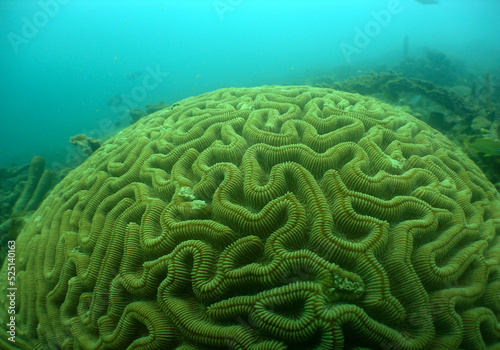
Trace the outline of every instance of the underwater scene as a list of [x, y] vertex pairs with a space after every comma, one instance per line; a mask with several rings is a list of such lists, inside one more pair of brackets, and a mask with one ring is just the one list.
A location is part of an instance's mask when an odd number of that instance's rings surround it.
[[1, 93], [0, 141], [0, 349], [286, 350], [341, 350], [500, 349], [500, 0], [174, 0], [152, 1], [126, 0], [1, 0], [0, 5]]

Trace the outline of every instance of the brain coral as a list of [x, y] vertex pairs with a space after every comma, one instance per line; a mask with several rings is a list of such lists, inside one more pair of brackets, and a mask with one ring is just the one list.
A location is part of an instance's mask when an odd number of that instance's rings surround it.
[[[302, 86], [223, 89], [184, 100], [174, 107], [155, 112], [119, 133], [57, 185], [29, 222], [16, 241], [16, 347], [39, 349], [400, 349], [482, 349], [499, 343], [500, 283], [500, 196], [474, 163], [441, 134], [415, 118], [377, 100], [335, 90]], [[8, 315], [8, 290], [3, 282], [1, 318], [4, 329]], [[5, 328], [0, 335], [3, 348], [13, 348]], [[3, 264], [2, 281], [7, 281], [7, 264]]]

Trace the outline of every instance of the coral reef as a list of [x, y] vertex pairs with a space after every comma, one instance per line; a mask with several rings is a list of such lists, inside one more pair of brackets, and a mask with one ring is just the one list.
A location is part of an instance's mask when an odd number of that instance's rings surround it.
[[[436, 113], [446, 114], [457, 115], [467, 128], [472, 120], [477, 114], [477, 109], [468, 101], [450, 89], [439, 87], [431, 82], [413, 78], [406, 78], [395, 72], [383, 72], [381, 73], [373, 73], [353, 78], [346, 81], [334, 83], [328, 86], [324, 84], [313, 84], [316, 86], [328, 87], [356, 93], [372, 95], [383, 99], [388, 102], [404, 104], [409, 102], [404, 100], [410, 92], [411, 98], [420, 97], [434, 102], [440, 109]], [[449, 129], [451, 124], [444, 120], [435, 123], [430, 117], [428, 121], [431, 126], [443, 129]], [[453, 124], [457, 124], [455, 120]], [[430, 110], [429, 113], [434, 112]]]
[[90, 155], [96, 151], [102, 145], [102, 141], [99, 139], [90, 138], [84, 134], [78, 134], [76, 135], [71, 137], [69, 141], [71, 143], [77, 146], [85, 153], [89, 155]]
[[0, 187], [1, 196], [0, 207], [0, 262], [4, 259], [7, 247], [6, 241], [15, 239], [26, 221], [30, 216], [39, 206], [48, 193], [54, 186], [56, 182], [55, 176], [53, 172], [45, 168], [45, 158], [36, 155], [29, 164], [18, 168], [0, 168], [0, 180], [2, 180]]
[[495, 96], [494, 92], [497, 85], [492, 80], [491, 75], [487, 72], [480, 78], [469, 75], [466, 81], [470, 86], [462, 85], [456, 85], [450, 88], [441, 87], [429, 81], [405, 77], [398, 73], [390, 71], [352, 77], [348, 80], [335, 82], [333, 78], [327, 79], [323, 75], [308, 80], [311, 85], [370, 95], [398, 106], [398, 108], [416, 116], [441, 132], [458, 144], [463, 146], [468, 155], [478, 164], [492, 182], [500, 189], [500, 174], [499, 161], [495, 159], [484, 158], [474, 153], [474, 149], [464, 144], [465, 140], [471, 143], [476, 139], [490, 139], [490, 143], [500, 141], [499, 135], [500, 119], [497, 111], [500, 105], [500, 100]]
[[35, 156], [30, 163], [28, 178], [25, 184], [23, 191], [13, 207], [13, 213], [21, 211], [27, 211], [34, 210], [38, 207], [53, 184], [54, 176], [53, 171], [45, 169], [45, 159], [39, 156]]
[[27, 178], [30, 164], [26, 164], [19, 167], [13, 167], [9, 168], [5, 167], [0, 167], [0, 222], [6, 221], [12, 213], [13, 207], [23, 190], [24, 184]]
[[[222, 89], [180, 101], [176, 107], [147, 115], [109, 140], [58, 184], [30, 219], [17, 239], [16, 347], [39, 349], [242, 349], [470, 349], [498, 345], [500, 337], [497, 318], [500, 307], [500, 195], [476, 165], [448, 139], [422, 121], [377, 99], [331, 89], [300, 86]], [[7, 291], [2, 284], [0, 319], [7, 319]], [[13, 349], [5, 329], [0, 334], [0, 345], [6, 349]], [[7, 280], [5, 264], [0, 277]]]
[[436, 84], [448, 86], [453, 86], [457, 80], [460, 73], [462, 73], [463, 69], [460, 63], [452, 62], [444, 53], [429, 49], [425, 51], [424, 56], [416, 58], [408, 57], [400, 62], [394, 69], [405, 76], [430, 81]]
[[385, 92], [394, 99], [398, 99], [401, 92], [412, 92], [426, 97], [454, 113], [459, 115], [467, 121], [469, 122], [474, 117], [475, 113], [473, 106], [449, 89], [438, 87], [433, 84], [432, 83], [417, 79], [408, 79], [402, 77], [388, 81], [385, 87]]

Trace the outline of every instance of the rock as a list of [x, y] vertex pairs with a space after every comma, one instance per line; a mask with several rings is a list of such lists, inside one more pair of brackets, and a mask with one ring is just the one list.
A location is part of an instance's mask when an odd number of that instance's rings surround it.
[[489, 129], [492, 124], [493, 123], [484, 117], [479, 116], [479, 117], [474, 118], [471, 124], [471, 128], [472, 128], [479, 131], [479, 130], [484, 129]]
[[81, 148], [81, 150], [85, 153], [89, 155], [93, 153], [102, 145], [102, 141], [99, 139], [90, 138], [84, 134], [78, 134], [72, 137], [71, 137], [69, 141], [73, 144]]

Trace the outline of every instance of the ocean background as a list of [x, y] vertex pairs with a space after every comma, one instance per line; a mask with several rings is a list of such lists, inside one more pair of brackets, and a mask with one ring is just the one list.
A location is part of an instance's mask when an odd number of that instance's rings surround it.
[[[362, 74], [377, 66], [389, 68], [402, 60], [404, 37], [408, 37], [409, 56], [419, 57], [427, 49], [443, 52], [450, 60], [457, 61], [466, 69], [479, 75], [491, 72], [493, 82], [498, 81], [500, 69], [500, 0], [440, 0], [438, 5], [425, 5], [413, 0], [336, 0], [314, 1], [210, 0], [168, 1], [0, 0], [0, 65], [1, 73], [0, 96], [0, 167], [18, 166], [27, 163], [36, 155], [45, 156], [48, 168], [77, 163], [75, 147], [68, 142], [71, 136], [82, 133], [99, 138], [128, 123], [128, 110], [163, 101], [169, 104], [184, 98], [221, 88], [282, 84], [304, 84], [309, 77], [342, 68]], [[108, 105], [117, 95], [121, 103]]]

